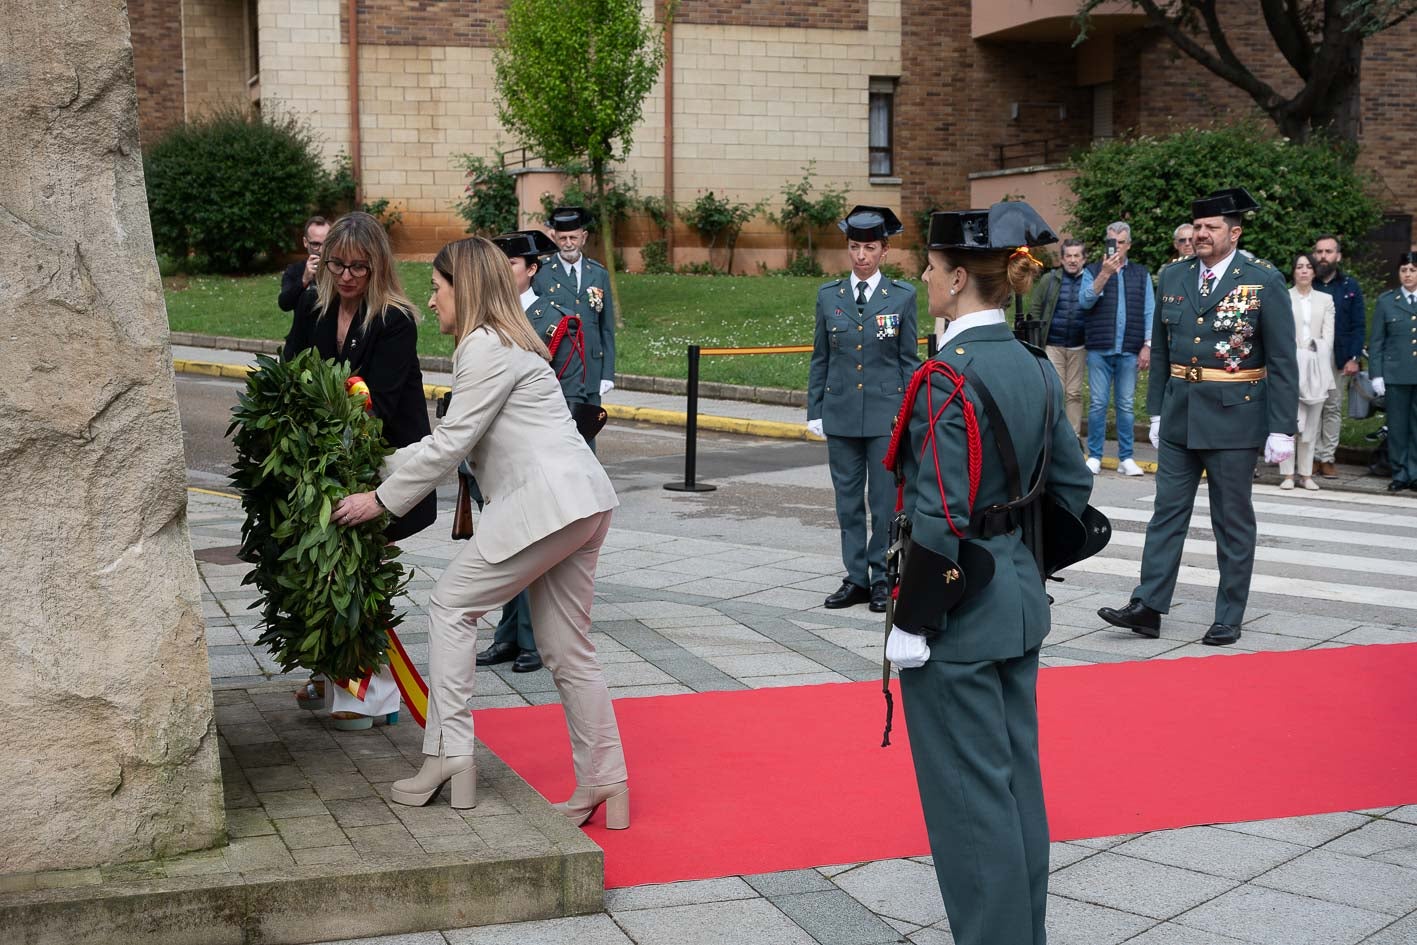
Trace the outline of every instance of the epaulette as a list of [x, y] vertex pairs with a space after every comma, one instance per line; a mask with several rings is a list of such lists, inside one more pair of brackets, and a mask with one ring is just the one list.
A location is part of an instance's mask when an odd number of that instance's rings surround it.
[[1249, 261], [1258, 267], [1270, 270], [1275, 270], [1276, 267], [1269, 261], [1262, 258], [1251, 256]]
[[907, 281], [892, 279], [891, 282], [895, 285], [901, 288], [914, 290], [914, 286]]
[[586, 256], [582, 256], [583, 261], [588, 264], [597, 268], [605, 269], [605, 266], [592, 258]]
[[835, 280], [825, 283], [819, 287], [819, 292], [828, 289], [837, 287], [847, 280], [840, 278]]

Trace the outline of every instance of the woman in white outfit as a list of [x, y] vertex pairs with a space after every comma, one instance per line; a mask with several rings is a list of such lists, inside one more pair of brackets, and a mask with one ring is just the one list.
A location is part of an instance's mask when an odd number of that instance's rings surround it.
[[609, 479], [573, 423], [545, 347], [532, 330], [520, 306], [506, 255], [487, 239], [469, 238], [446, 245], [435, 259], [429, 308], [436, 312], [441, 331], [456, 338], [453, 391], [447, 415], [430, 436], [389, 456], [379, 489], [344, 498], [332, 517], [339, 525], [355, 525], [385, 513], [402, 514], [468, 457], [486, 500], [476, 532], [438, 578], [430, 599], [430, 699], [423, 751], [428, 757], [418, 775], [393, 784], [392, 800], [408, 805], [425, 805], [451, 780], [453, 807], [475, 806], [474, 731], [467, 700], [474, 694], [477, 619], [529, 587], [535, 642], [561, 696], [569, 729], [577, 787], [571, 798], [558, 806], [575, 824], [584, 822], [604, 803], [609, 828], [628, 827], [626, 770], [617, 724], [602, 670], [588, 637], [596, 561], [618, 501]]
[[1295, 326], [1299, 373], [1299, 410], [1296, 455], [1280, 462], [1281, 488], [1286, 490], [1295, 488], [1294, 474], [1297, 463], [1300, 484], [1305, 490], [1316, 491], [1320, 488], [1311, 474], [1316, 443], [1321, 434], [1321, 412], [1329, 392], [1336, 387], [1332, 367], [1335, 309], [1331, 296], [1312, 287], [1316, 270], [1308, 253], [1299, 253], [1294, 262], [1290, 294]]

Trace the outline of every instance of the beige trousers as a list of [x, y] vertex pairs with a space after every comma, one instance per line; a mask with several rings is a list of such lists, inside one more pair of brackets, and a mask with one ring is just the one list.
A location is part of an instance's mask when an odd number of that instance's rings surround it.
[[474, 754], [474, 729], [468, 701], [474, 694], [477, 619], [529, 587], [532, 622], [537, 649], [553, 678], [565, 710], [578, 786], [613, 784], [626, 779], [626, 769], [616, 720], [601, 666], [589, 637], [596, 562], [612, 518], [610, 510], [573, 522], [500, 563], [490, 563], [479, 553], [476, 536], [467, 542], [437, 580], [430, 598], [430, 695], [423, 750], [428, 755], [458, 756]]
[[1065, 395], [1065, 412], [1076, 436], [1080, 434], [1080, 427], [1083, 410], [1083, 383], [1086, 367], [1086, 348], [1081, 346], [1077, 347], [1065, 347], [1049, 345], [1046, 349], [1047, 357], [1061, 379]]
[[1316, 448], [1324, 431], [1321, 418], [1325, 409], [1325, 402], [1307, 404], [1301, 401], [1298, 406], [1303, 418], [1303, 431], [1297, 435], [1295, 440], [1296, 454], [1278, 464], [1282, 476], [1293, 476], [1297, 470], [1299, 476], [1306, 478], [1312, 477]]

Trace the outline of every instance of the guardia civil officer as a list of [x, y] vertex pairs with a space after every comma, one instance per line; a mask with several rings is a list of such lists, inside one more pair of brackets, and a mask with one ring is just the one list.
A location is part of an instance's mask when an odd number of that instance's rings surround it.
[[[493, 238], [492, 242], [505, 253], [511, 266], [520, 303], [535, 332], [552, 352], [551, 366], [561, 383], [563, 395], [573, 414], [577, 406], [585, 402], [584, 378], [587, 374], [579, 319], [562, 309], [553, 302], [540, 298], [532, 287], [541, 259], [556, 250], [556, 245], [540, 229], [506, 233]], [[476, 657], [477, 666], [492, 665], [512, 661], [512, 671], [521, 673], [537, 671], [543, 665], [535, 645], [528, 592], [524, 591], [504, 606], [492, 643]]]
[[1388, 491], [1417, 490], [1417, 251], [1401, 254], [1399, 261], [1399, 287], [1379, 295], [1375, 308], [1369, 344], [1369, 369], [1375, 393], [1385, 397], [1388, 432], [1388, 445], [1393, 475]]
[[581, 320], [586, 356], [585, 397], [587, 403], [599, 405], [602, 397], [614, 387], [615, 363], [615, 316], [607, 269], [583, 254], [590, 214], [582, 207], [557, 207], [546, 224], [552, 229], [559, 252], [539, 269], [533, 281], [533, 286], [538, 295]]
[[[846, 235], [852, 276], [822, 285], [817, 296], [813, 353], [809, 370], [807, 427], [826, 439], [846, 576], [840, 588], [824, 600], [826, 608], [841, 608], [869, 601], [871, 611], [885, 612], [889, 592], [885, 580], [885, 553], [894, 500], [894, 483], [882, 464], [905, 387], [920, 362], [917, 349], [917, 296], [911, 284], [887, 278], [879, 271], [889, 249], [889, 237], [902, 232], [903, 225], [889, 208], [857, 205], [838, 226]], [[867, 539], [867, 509], [872, 522]]]
[[1297, 368], [1293, 318], [1288, 287], [1274, 266], [1239, 249], [1244, 214], [1260, 209], [1243, 187], [1219, 191], [1192, 202], [1194, 258], [1170, 264], [1162, 273], [1152, 335], [1153, 351], [1146, 405], [1152, 417], [1150, 439], [1159, 451], [1154, 512], [1147, 529], [1139, 583], [1127, 607], [1099, 609], [1102, 619], [1148, 638], [1159, 637], [1160, 616], [1170, 609], [1201, 473], [1206, 474], [1220, 576], [1213, 623], [1201, 641], [1208, 645], [1230, 645], [1239, 639], [1250, 586], [1257, 530], [1251, 493], [1258, 448], [1263, 446], [1267, 462], [1279, 462], [1293, 455], [1298, 409]]
[[1040, 646], [1050, 627], [1049, 604], [1036, 551], [1025, 543], [1022, 517], [1032, 502], [1053, 503], [1075, 518], [1084, 514], [1093, 481], [1066, 415], [1062, 385], [1044, 352], [1017, 341], [1006, 322], [1005, 307], [1012, 293], [1026, 294], [1042, 268], [1029, 249], [1057, 241], [1047, 224], [1024, 202], [1004, 202], [983, 210], [931, 214], [925, 274], [930, 316], [948, 321], [936, 356], [911, 380], [890, 452], [904, 478], [903, 510], [910, 529], [886, 656], [897, 666], [917, 779], [935, 866], [954, 941], [960, 945], [1043, 945], [1050, 842], [1039, 766], [1036, 688]]

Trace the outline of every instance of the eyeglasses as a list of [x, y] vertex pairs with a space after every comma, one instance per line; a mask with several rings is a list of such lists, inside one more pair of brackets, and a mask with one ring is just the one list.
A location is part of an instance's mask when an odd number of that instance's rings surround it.
[[368, 276], [372, 270], [367, 263], [355, 263], [349, 264], [337, 259], [330, 259], [326, 261], [326, 266], [337, 276], [341, 276], [347, 271], [356, 278], [362, 278]]

